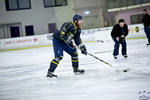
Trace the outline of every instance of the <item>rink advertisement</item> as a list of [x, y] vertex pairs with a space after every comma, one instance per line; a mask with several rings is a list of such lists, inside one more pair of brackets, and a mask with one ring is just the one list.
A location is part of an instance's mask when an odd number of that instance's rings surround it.
[[[52, 34], [46, 34], [44, 35], [32, 36], [16, 38], [5, 39], [1, 39], [0, 42], [0, 51], [12, 49], [27, 48], [37, 47], [46, 46], [51, 46], [52, 44]], [[104, 28], [101, 28], [85, 30], [82, 31], [81, 37], [84, 43], [90, 42], [103, 41], [107, 41], [111, 42], [112, 40], [110, 35], [112, 28], [113, 27], [108, 27]], [[127, 38], [136, 38], [145, 37], [144, 28], [142, 24], [139, 24], [135, 25], [129, 25], [129, 34]]]
[[52, 44], [50, 40], [51, 40], [49, 37], [49, 41], [47, 37], [48, 36], [50, 35], [39, 35], [41, 36], [35, 36], [23, 37], [19, 38], [5, 39], [0, 40], [0, 50], [5, 50], [12, 49], [23, 48], [36, 47], [45, 45], [49, 45]]

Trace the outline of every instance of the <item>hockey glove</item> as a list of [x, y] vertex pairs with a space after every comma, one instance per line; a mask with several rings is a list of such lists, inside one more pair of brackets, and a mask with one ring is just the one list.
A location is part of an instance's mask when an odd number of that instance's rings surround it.
[[79, 47], [81, 51], [81, 53], [87, 55], [87, 51], [85, 45], [80, 45]]

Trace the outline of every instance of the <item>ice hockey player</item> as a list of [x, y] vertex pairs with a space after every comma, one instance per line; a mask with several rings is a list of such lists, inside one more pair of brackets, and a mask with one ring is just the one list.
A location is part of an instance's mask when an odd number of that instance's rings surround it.
[[125, 58], [129, 57], [127, 55], [127, 46], [125, 37], [128, 35], [128, 27], [126, 23], [125, 25], [125, 20], [123, 19], [119, 19], [118, 23], [119, 21], [119, 24], [114, 25], [114, 26], [111, 32], [111, 36], [115, 44], [114, 46], [114, 50], [113, 53], [114, 59], [117, 59], [117, 57], [119, 53], [119, 47], [121, 43], [122, 47], [122, 54]]
[[142, 21], [144, 25], [144, 30], [148, 39], [148, 43], [147, 46], [150, 45], [150, 15], [148, 15], [148, 13], [146, 9], [144, 9], [144, 13], [143, 16]]
[[[81, 29], [82, 20], [82, 16], [78, 15], [74, 15], [73, 20], [72, 22], [67, 22], [62, 25], [59, 31], [58, 29], [53, 35], [53, 47], [55, 56], [53, 60], [52, 60], [50, 64], [50, 68], [48, 70], [47, 77], [52, 78], [52, 77], [56, 77], [58, 76], [54, 74], [54, 72], [57, 66], [62, 59], [63, 57], [63, 51], [67, 52], [71, 57], [72, 61], [73, 72], [76, 74], [80, 74], [84, 73], [84, 70], [83, 69], [79, 69], [78, 53], [77, 52], [76, 46], [78, 46], [78, 47], [81, 51], [81, 53], [87, 55], [87, 51], [85, 45], [83, 45], [80, 37]], [[73, 42], [72, 40], [74, 40], [74, 44]]]

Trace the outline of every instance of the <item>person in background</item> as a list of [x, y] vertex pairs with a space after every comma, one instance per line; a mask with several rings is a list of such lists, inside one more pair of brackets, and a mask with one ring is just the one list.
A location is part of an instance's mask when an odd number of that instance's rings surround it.
[[144, 30], [146, 34], [148, 41], [147, 47], [149, 44], [150, 46], [150, 16], [147, 11], [146, 9], [142, 10], [144, 11], [143, 18], [142, 17], [142, 22], [144, 25]]
[[122, 46], [122, 53], [123, 57], [127, 58], [128, 57], [127, 54], [127, 46], [125, 37], [128, 35], [128, 27], [126, 23], [125, 25], [125, 20], [123, 19], [119, 19], [118, 23], [119, 21], [119, 23], [115, 25], [114, 26], [111, 33], [111, 36], [115, 44], [114, 46], [114, 50], [113, 53], [114, 59], [117, 59], [118, 57], [119, 51], [119, 47], [121, 43]]

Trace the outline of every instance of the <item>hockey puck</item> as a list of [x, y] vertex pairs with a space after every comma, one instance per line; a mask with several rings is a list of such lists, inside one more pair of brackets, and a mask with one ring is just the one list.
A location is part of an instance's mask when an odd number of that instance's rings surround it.
[[124, 70], [122, 71], [125, 72], [126, 72], [130, 69], [126, 69]]

